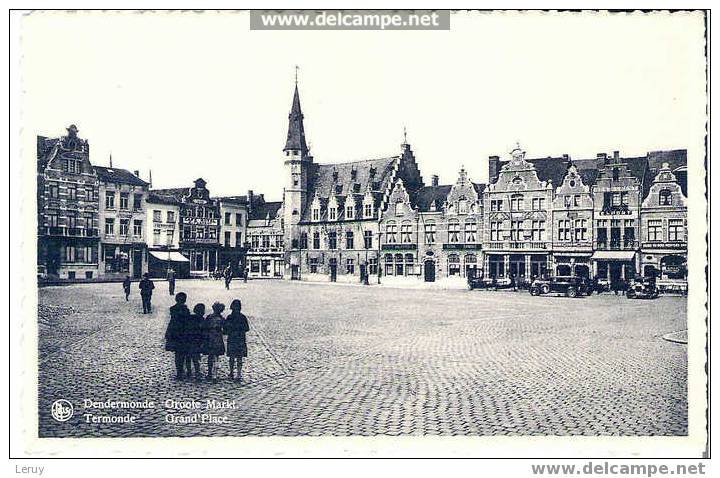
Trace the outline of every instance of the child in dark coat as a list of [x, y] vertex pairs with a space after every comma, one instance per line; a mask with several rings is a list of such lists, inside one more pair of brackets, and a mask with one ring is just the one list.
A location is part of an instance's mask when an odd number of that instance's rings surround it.
[[223, 331], [227, 338], [227, 354], [229, 358], [230, 378], [234, 378], [234, 370], [237, 361], [237, 380], [241, 381], [242, 358], [247, 356], [246, 334], [249, 330], [249, 326], [248, 321], [245, 315], [241, 313], [241, 301], [238, 299], [234, 299], [230, 306], [231, 314], [225, 319]]
[[189, 317], [185, 332], [185, 339], [187, 347], [185, 358], [185, 373], [189, 379], [192, 375], [192, 370], [194, 367], [194, 376], [198, 381], [201, 377], [200, 370], [200, 356], [203, 352], [204, 340], [203, 330], [204, 324], [205, 305], [201, 303], [194, 305], [193, 313]]
[[129, 297], [131, 289], [131, 281], [130, 276], [126, 276], [123, 282], [123, 287], [126, 301], [129, 301]]
[[212, 305], [213, 313], [207, 316], [204, 322], [205, 339], [204, 352], [208, 357], [208, 380], [216, 380], [216, 364], [220, 355], [225, 355], [225, 346], [223, 336], [223, 329], [224, 317], [221, 315], [225, 308], [223, 304], [217, 302]]
[[187, 297], [185, 293], [180, 292], [175, 297], [176, 304], [170, 307], [170, 318], [165, 335], [166, 343], [165, 350], [175, 352], [175, 362], [177, 377], [178, 381], [183, 379], [183, 372], [187, 347], [185, 340], [185, 335], [190, 315], [190, 311], [185, 304]]

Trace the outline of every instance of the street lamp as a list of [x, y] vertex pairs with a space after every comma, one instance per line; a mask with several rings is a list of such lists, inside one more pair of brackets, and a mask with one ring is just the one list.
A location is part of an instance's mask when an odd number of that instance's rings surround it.
[[379, 229], [378, 232], [378, 244], [377, 265], [378, 269], [377, 273], [378, 285], [382, 284], [381, 283], [382, 268], [381, 265], [381, 241], [382, 233]]

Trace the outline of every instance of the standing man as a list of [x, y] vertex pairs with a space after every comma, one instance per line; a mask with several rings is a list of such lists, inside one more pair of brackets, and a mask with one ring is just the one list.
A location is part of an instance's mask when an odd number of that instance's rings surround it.
[[129, 275], [126, 275], [126, 276], [123, 282], [123, 287], [125, 295], [126, 301], [129, 301], [130, 290], [131, 284], [131, 280]]
[[232, 273], [232, 269], [230, 265], [231, 264], [228, 264], [225, 269], [223, 274], [225, 281], [225, 286], [227, 290], [229, 290], [230, 282], [231, 284], [233, 274]]
[[249, 272], [249, 268], [246, 266], [244, 269], [243, 280], [244, 278], [244, 283], [247, 283], [248, 279]]
[[174, 269], [171, 268], [168, 270], [167, 277], [169, 289], [169, 294], [172, 296], [176, 295], [175, 294], [175, 283], [176, 275]]
[[142, 280], [140, 281], [139, 286], [142, 301], [143, 309], [143, 314], [151, 313], [151, 302], [152, 292], [154, 288], [154, 284], [149, 278], [148, 273], [145, 273]]

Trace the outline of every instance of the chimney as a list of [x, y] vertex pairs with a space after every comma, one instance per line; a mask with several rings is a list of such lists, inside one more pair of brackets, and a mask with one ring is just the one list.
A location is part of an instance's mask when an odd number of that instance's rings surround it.
[[439, 186], [439, 176], [437, 175], [432, 175], [431, 180], [431, 184], [434, 188], [435, 187]]
[[496, 181], [500, 171], [500, 161], [499, 156], [489, 156], [489, 173], [488, 180], [490, 183], [494, 183]]
[[253, 190], [248, 190], [247, 196], [248, 206], [248, 210], [251, 211], [252, 211], [254, 205], [253, 202], [254, 204], [253, 196], [254, 198]]
[[614, 151], [613, 153], [613, 157], [615, 161], [618, 161], [619, 159], [619, 151]]
[[570, 160], [570, 158], [569, 154], [564, 154], [562, 155], [563, 159], [564, 160]]
[[134, 170], [133, 172], [135, 176], [139, 178], [140, 176], [139, 174], [139, 170]]

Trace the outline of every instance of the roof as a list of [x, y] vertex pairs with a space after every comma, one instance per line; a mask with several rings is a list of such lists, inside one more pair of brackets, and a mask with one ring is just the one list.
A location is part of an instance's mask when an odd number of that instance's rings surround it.
[[233, 196], [215, 197], [211, 199], [222, 201], [221, 202], [225, 203], [229, 203], [241, 205], [248, 205], [248, 200], [246, 195], [241, 195], [239, 196]]
[[275, 201], [271, 202], [263, 202], [255, 204], [250, 212], [250, 220], [263, 220], [269, 217], [271, 219], [275, 218], [277, 214], [283, 203], [280, 201]]
[[424, 186], [414, 193], [413, 202], [419, 210], [419, 211], [424, 212], [430, 211], [433, 203], [435, 204], [436, 209], [440, 209], [444, 203], [453, 186], [451, 185], [440, 185], [436, 186]]
[[190, 194], [190, 188], [170, 188], [166, 189], [158, 189], [150, 190], [148, 195], [147, 202], [161, 204], [180, 204], [182, 197]]
[[298, 87], [296, 83], [295, 87], [291, 111], [289, 115], [289, 122], [287, 140], [284, 150], [300, 150], [303, 156], [307, 154], [308, 150], [305, 137], [303, 118], [304, 118], [301, 110]]
[[149, 184], [127, 170], [118, 168], [113, 168], [98, 166], [93, 166], [99, 180], [110, 183], [126, 184], [138, 186], [148, 186]]
[[309, 165], [308, 190], [308, 203], [302, 215], [302, 220], [310, 221], [310, 207], [315, 196], [322, 198], [328, 198], [332, 196], [349, 197], [361, 197], [365, 195], [368, 185], [373, 192], [384, 192], [391, 178], [394, 166], [399, 157], [390, 157], [351, 162], [331, 164], [317, 164], [313, 163]]
[[562, 183], [570, 163], [570, 159], [566, 157], [548, 157], [546, 158], [528, 159], [527, 161], [533, 164], [537, 173], [538, 179], [542, 181], [551, 181], [554, 188], [557, 187]]
[[664, 163], [668, 163], [670, 170], [674, 171], [679, 168], [687, 166], [687, 150], [650, 151], [647, 155], [650, 169], [653, 174], [655, 174], [660, 170]]

